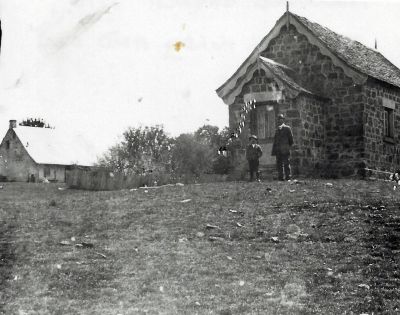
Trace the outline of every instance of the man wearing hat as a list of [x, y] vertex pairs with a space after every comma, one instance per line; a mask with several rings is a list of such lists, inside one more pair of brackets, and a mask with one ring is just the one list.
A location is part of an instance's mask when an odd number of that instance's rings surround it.
[[252, 134], [249, 138], [249, 143], [246, 149], [246, 159], [248, 160], [249, 166], [250, 177], [250, 181], [253, 181], [254, 177], [254, 173], [256, 174], [256, 178], [258, 182], [260, 182], [259, 169], [259, 159], [262, 155], [262, 150], [259, 144], [258, 145], [258, 140], [256, 136]]
[[293, 137], [292, 132], [290, 127], [284, 123], [284, 116], [280, 113], [277, 118], [278, 126], [275, 133], [273, 146], [272, 149], [272, 156], [276, 156], [276, 161], [278, 173], [278, 180], [290, 180], [290, 163], [289, 165], [290, 148], [293, 144]]

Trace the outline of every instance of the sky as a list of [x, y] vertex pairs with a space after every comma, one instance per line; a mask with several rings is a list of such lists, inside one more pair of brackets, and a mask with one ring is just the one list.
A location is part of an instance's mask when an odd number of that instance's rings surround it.
[[[83, 135], [92, 145], [97, 156], [122, 139], [122, 133], [129, 127], [162, 125], [171, 136], [194, 131], [204, 124], [211, 124], [222, 128], [228, 125], [228, 108], [215, 92], [236, 70], [286, 10], [286, 1], [280, 0], [0, 0], [0, 13], [3, 35], [0, 57], [0, 134], [5, 134], [10, 119], [22, 120], [28, 117], [40, 117], [58, 129]], [[297, 0], [289, 2], [291, 11], [373, 48], [376, 37], [379, 51], [395, 65], [400, 68], [400, 1], [357, 1]]]

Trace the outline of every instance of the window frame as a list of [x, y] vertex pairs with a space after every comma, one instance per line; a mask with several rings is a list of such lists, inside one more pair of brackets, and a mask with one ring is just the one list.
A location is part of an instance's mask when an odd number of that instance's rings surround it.
[[[262, 141], [268, 142], [272, 141], [275, 133], [276, 123], [276, 102], [270, 101], [265, 102], [261, 102], [256, 105], [256, 129], [258, 138]], [[262, 119], [262, 122], [259, 120]], [[260, 128], [263, 127], [263, 130]]]
[[386, 98], [383, 98], [382, 102], [384, 111], [383, 116], [383, 132], [384, 140], [385, 142], [394, 143], [395, 135], [394, 121], [395, 115], [395, 105], [394, 101], [392, 101]]
[[50, 166], [44, 165], [43, 171], [43, 175], [45, 178], [49, 178], [51, 174], [51, 170]]

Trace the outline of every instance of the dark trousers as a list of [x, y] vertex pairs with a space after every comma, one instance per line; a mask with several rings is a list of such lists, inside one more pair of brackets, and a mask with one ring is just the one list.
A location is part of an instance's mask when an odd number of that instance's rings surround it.
[[256, 178], [259, 179], [259, 160], [248, 160], [249, 166], [250, 177], [250, 181], [252, 181], [254, 178], [254, 173], [256, 174]]
[[280, 154], [276, 156], [276, 162], [278, 174], [278, 179], [281, 180], [285, 180], [283, 179], [289, 180], [291, 175], [290, 165], [289, 160], [289, 155], [285, 154], [284, 155]]

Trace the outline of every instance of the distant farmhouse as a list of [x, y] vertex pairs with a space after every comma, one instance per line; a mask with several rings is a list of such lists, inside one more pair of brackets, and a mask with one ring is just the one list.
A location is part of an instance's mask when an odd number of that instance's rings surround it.
[[274, 159], [270, 156], [277, 114], [281, 113], [285, 115], [287, 124], [292, 127], [295, 140], [295, 145], [292, 151], [292, 165], [296, 174], [327, 174], [331, 176], [347, 176], [365, 174], [365, 170], [393, 170], [400, 167], [400, 70], [377, 51], [332, 31], [327, 28], [287, 11], [236, 71], [222, 86], [217, 89], [217, 93], [229, 107], [229, 125], [232, 130], [237, 130], [244, 103], [256, 99], [256, 108], [246, 117], [245, 126], [240, 134], [242, 145], [246, 144], [249, 133], [257, 135], [263, 148], [264, 154], [260, 162], [264, 166], [273, 165]]
[[79, 136], [69, 137], [55, 129], [24, 126], [17, 126], [16, 120], [10, 120], [10, 126], [0, 145], [0, 176], [9, 181], [46, 181], [65, 182], [67, 171], [76, 167], [90, 167], [94, 161], [91, 155], [90, 146]]

